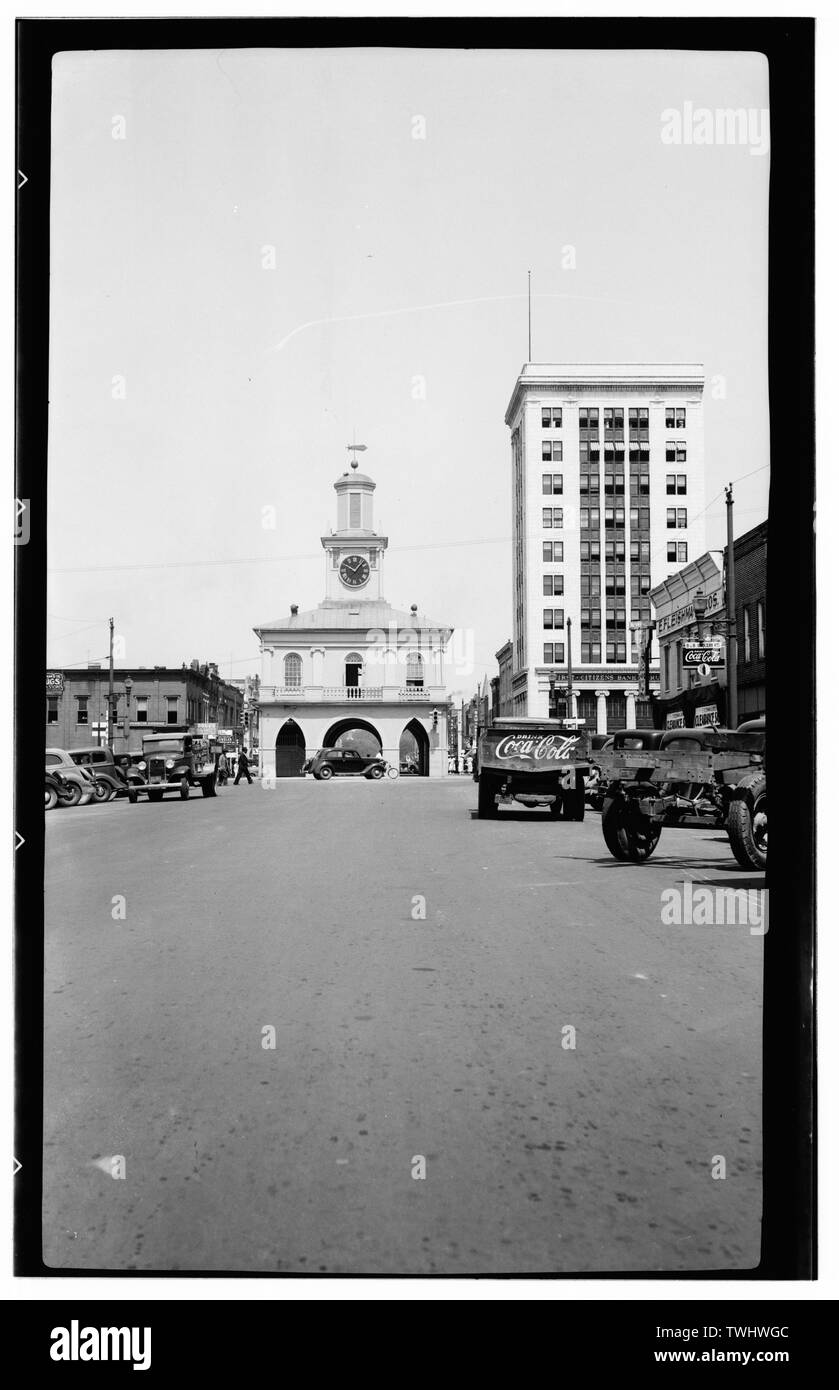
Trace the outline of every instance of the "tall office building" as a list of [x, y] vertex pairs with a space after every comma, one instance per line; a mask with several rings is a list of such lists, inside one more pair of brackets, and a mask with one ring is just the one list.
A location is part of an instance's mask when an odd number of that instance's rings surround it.
[[[515, 715], [546, 716], [552, 703], [557, 713], [585, 718], [586, 726], [599, 732], [652, 724], [649, 702], [638, 694], [638, 624], [651, 623], [649, 589], [704, 551], [705, 480], [702, 399], [704, 376], [700, 364], [531, 364], [521, 369], [505, 418], [511, 432], [513, 524], [513, 643], [512, 702]], [[570, 617], [571, 710], [563, 695], [568, 685], [568, 621]], [[657, 646], [652, 642], [651, 686], [657, 684]]]

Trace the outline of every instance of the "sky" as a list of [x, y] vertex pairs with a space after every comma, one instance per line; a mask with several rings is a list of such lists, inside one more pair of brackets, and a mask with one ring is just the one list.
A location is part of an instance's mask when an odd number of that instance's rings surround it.
[[459, 649], [475, 656], [457, 675], [466, 690], [497, 670], [494, 654], [511, 633], [511, 458], [504, 413], [527, 352], [527, 270], [532, 271], [534, 362], [702, 362], [706, 373], [707, 544], [724, 544], [723, 485], [734, 478], [737, 535], [765, 518], [768, 498], [767, 257], [769, 159], [743, 144], [664, 143], [662, 113], [669, 109], [768, 108], [768, 76], [762, 56], [674, 51], [227, 50], [64, 53], [54, 61], [52, 134], [48, 666], [71, 666], [108, 658], [108, 617], [114, 615], [119, 666], [216, 661], [225, 677], [259, 671], [256, 626], [324, 597], [323, 533], [336, 524], [333, 482], [346, 467], [353, 438], [368, 445], [361, 466], [377, 480], [375, 528], [388, 535], [385, 597], [464, 632]]

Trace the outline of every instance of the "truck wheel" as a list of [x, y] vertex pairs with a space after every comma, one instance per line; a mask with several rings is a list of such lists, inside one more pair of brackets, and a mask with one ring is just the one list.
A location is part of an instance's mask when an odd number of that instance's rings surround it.
[[77, 783], [69, 783], [67, 789], [62, 799], [63, 805], [75, 806], [79, 804], [82, 794], [81, 786]]
[[138, 794], [136, 790], [131, 790], [129, 789], [127, 793], [128, 800], [130, 804], [135, 805], [138, 800]]
[[112, 790], [111, 785], [102, 780], [97, 779], [94, 784], [94, 798], [97, 803], [104, 804], [110, 800]]
[[604, 800], [601, 823], [603, 836], [608, 849], [615, 859], [626, 861], [629, 857], [621, 813], [622, 807], [620, 802], [608, 797]]
[[578, 784], [574, 790], [564, 792], [561, 799], [562, 819], [569, 821], [583, 821], [585, 817], [585, 787]]
[[478, 819], [497, 817], [499, 809], [495, 797], [495, 788], [493, 782], [485, 777], [480, 777], [478, 787]]
[[564, 801], [562, 793], [559, 792], [549, 806], [549, 812], [551, 817], [555, 819], [560, 819], [564, 818]]
[[186, 778], [182, 778], [180, 784], [180, 795], [181, 799], [188, 799], [189, 795], [189, 783]]
[[738, 785], [738, 797], [730, 803], [727, 825], [729, 841], [736, 860], [743, 868], [765, 869], [767, 864], [768, 830], [765, 774], [759, 772]]

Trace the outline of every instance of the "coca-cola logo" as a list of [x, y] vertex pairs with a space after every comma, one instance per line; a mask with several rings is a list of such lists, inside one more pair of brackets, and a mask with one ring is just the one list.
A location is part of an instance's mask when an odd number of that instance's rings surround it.
[[691, 665], [714, 664], [723, 660], [723, 650], [717, 645], [712, 646], [684, 648], [684, 665]]
[[524, 735], [509, 735], [502, 738], [496, 748], [496, 756], [501, 759], [522, 758], [547, 761], [568, 759], [571, 751], [579, 741], [578, 736], [564, 737], [552, 734], [539, 737]]

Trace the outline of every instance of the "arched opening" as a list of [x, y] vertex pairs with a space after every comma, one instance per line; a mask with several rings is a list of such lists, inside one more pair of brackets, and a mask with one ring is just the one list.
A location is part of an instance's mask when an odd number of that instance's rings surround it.
[[323, 747], [352, 748], [364, 755], [376, 755], [381, 753], [382, 749], [381, 737], [373, 725], [362, 719], [345, 718], [334, 723], [324, 736]]
[[422, 776], [429, 776], [429, 738], [424, 726], [414, 718], [406, 725], [400, 738], [400, 772]]
[[347, 691], [358, 692], [361, 685], [361, 676], [363, 668], [363, 658], [359, 653], [353, 652], [348, 655], [345, 660], [345, 686]]
[[290, 777], [301, 776], [306, 752], [304, 735], [298, 724], [292, 719], [288, 719], [278, 733], [275, 746], [275, 772], [277, 777]]

